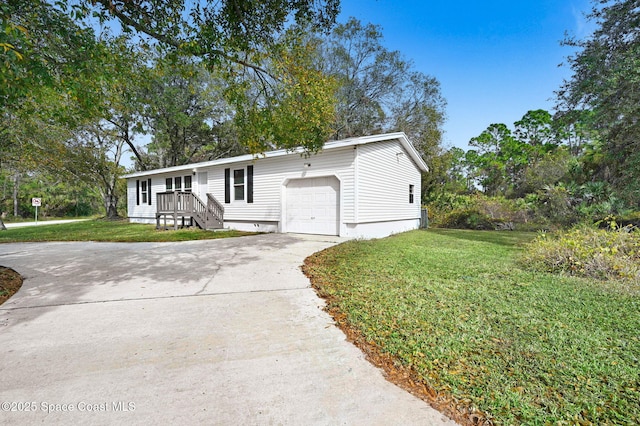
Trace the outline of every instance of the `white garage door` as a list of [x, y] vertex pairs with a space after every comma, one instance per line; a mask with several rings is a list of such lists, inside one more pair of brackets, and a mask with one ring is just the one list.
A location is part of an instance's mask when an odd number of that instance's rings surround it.
[[286, 188], [286, 231], [294, 233], [319, 234], [324, 235], [339, 235], [339, 181], [334, 177], [297, 179], [289, 182]]

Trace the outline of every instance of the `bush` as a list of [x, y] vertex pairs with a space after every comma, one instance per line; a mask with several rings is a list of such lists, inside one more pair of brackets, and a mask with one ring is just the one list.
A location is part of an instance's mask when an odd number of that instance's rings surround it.
[[429, 205], [433, 226], [448, 228], [456, 228], [480, 230], [491, 230], [495, 229], [506, 230], [513, 230], [517, 225], [529, 223], [529, 217], [526, 206], [519, 204], [514, 200], [509, 200], [502, 197], [488, 197], [481, 194], [467, 196], [459, 196], [455, 199], [455, 203], [440, 203]]
[[478, 230], [491, 230], [495, 228], [495, 225], [490, 217], [474, 208], [465, 209], [455, 210], [445, 215], [439, 225], [445, 228], [469, 229]]
[[619, 226], [632, 226], [640, 228], [640, 211], [636, 211], [634, 212], [628, 212], [624, 214], [615, 217], [615, 220]]
[[551, 234], [542, 234], [526, 246], [521, 262], [527, 267], [534, 270], [568, 274], [599, 279], [628, 279], [640, 284], [640, 233], [637, 228], [626, 227], [610, 230], [582, 227], [566, 231], [562, 231]]

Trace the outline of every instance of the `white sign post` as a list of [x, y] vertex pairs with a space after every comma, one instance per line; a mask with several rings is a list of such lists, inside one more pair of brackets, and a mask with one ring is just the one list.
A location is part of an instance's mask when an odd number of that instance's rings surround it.
[[37, 226], [38, 216], [38, 207], [41, 206], [42, 200], [41, 198], [32, 198], [32, 206], [36, 207], [35, 208], [35, 223]]

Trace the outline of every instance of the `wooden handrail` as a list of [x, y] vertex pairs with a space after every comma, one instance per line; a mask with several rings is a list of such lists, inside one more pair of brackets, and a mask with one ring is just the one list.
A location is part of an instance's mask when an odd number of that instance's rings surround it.
[[206, 204], [198, 197], [194, 193], [186, 191], [173, 191], [167, 192], [157, 193], [157, 204], [156, 216], [158, 227], [159, 225], [160, 216], [165, 216], [165, 224], [167, 214], [173, 216], [174, 222], [174, 229], [177, 229], [177, 220], [178, 216], [188, 216], [194, 219], [199, 226], [204, 229], [215, 228], [220, 228], [223, 226], [224, 208], [211, 194], [207, 194], [207, 202]]
[[207, 212], [211, 214], [212, 217], [216, 220], [222, 225], [223, 221], [224, 213], [224, 206], [214, 198], [212, 194], [207, 193]]

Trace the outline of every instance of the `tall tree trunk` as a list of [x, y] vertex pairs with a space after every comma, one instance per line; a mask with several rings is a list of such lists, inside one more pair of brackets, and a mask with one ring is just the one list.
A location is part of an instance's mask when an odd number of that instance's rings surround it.
[[107, 219], [114, 219], [119, 217], [117, 210], [118, 197], [114, 193], [113, 195], [113, 190], [110, 189], [109, 193], [104, 196], [104, 202], [106, 214]]
[[19, 203], [18, 203], [19, 185], [20, 175], [17, 171], [14, 176], [13, 198], [13, 213], [14, 217], [17, 217], [19, 213]]

